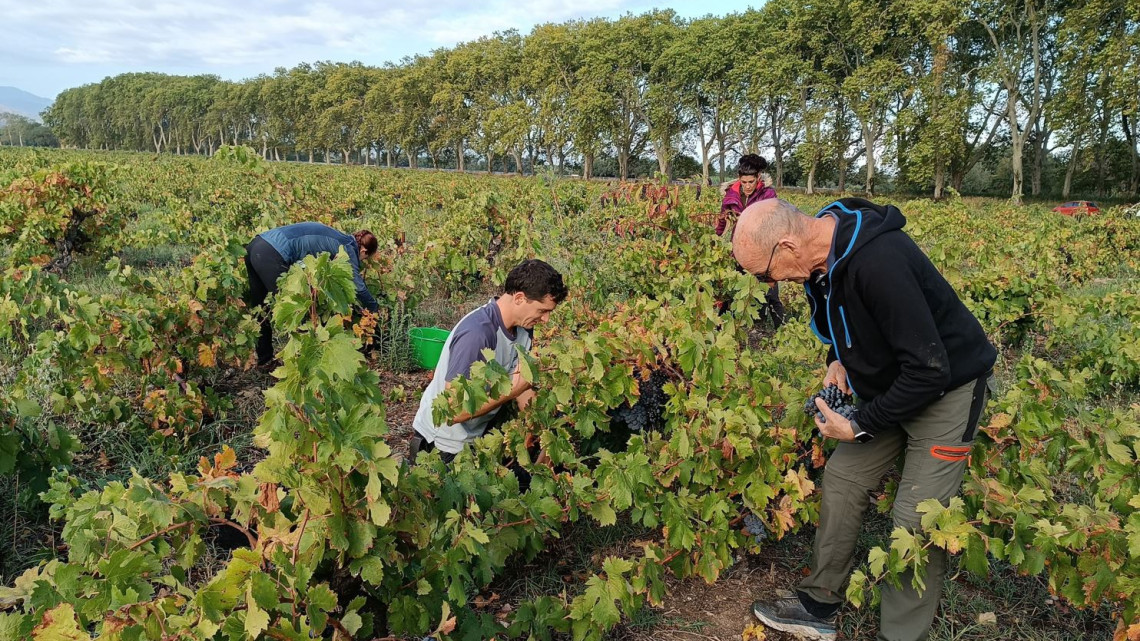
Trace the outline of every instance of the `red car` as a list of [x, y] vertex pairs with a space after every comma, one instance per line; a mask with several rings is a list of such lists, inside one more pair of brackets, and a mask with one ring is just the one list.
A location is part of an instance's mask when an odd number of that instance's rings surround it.
[[1095, 202], [1089, 201], [1070, 201], [1056, 207], [1051, 210], [1068, 216], [1096, 214], [1100, 214], [1100, 208]]

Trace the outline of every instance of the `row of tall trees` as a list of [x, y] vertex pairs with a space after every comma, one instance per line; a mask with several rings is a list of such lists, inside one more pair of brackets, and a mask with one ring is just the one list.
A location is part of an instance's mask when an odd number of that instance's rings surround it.
[[37, 121], [19, 114], [0, 111], [0, 146], [23, 146], [54, 147], [59, 145], [59, 141], [48, 127]]
[[1140, 0], [818, 0], [770, 0], [760, 10], [683, 21], [669, 9], [622, 17], [540, 25], [525, 36], [511, 30], [381, 66], [317, 62], [234, 83], [213, 77], [131, 73], [65, 91], [43, 116], [64, 144], [78, 147], [209, 153], [219, 144], [250, 143], [268, 158], [335, 158], [346, 163], [429, 163], [463, 168], [474, 157], [488, 169], [508, 161], [520, 173], [540, 165], [577, 165], [588, 178], [601, 158], [615, 158], [619, 176], [628, 177], [634, 159], [652, 157], [665, 175], [681, 153], [699, 159], [704, 180], [736, 153], [759, 150], [774, 159], [774, 178], [780, 185], [790, 164], [810, 192], [827, 174], [843, 189], [851, 169], [859, 168], [865, 192], [873, 193], [880, 174], [889, 170], [896, 184], [941, 195], [948, 186], [960, 189], [972, 168], [998, 152], [1007, 163], [1012, 197], [1041, 193], [1043, 169], [1048, 163], [1066, 162], [1065, 197], [1075, 175], [1094, 174], [1098, 193], [1137, 192], [1140, 175], [1137, 116], [1140, 111]]

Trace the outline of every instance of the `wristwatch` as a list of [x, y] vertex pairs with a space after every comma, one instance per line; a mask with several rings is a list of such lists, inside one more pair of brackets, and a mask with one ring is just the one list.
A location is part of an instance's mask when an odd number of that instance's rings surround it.
[[874, 439], [874, 435], [861, 429], [855, 420], [851, 420], [850, 424], [852, 428], [856, 442], [861, 443], [867, 443]]

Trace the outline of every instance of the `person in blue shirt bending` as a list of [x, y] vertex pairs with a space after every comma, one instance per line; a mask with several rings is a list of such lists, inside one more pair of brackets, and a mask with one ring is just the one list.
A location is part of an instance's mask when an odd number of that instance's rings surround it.
[[[246, 264], [249, 280], [247, 303], [251, 308], [262, 306], [269, 293], [277, 292], [277, 281], [294, 263], [302, 261], [306, 257], [326, 252], [335, 256], [342, 246], [345, 250], [351, 263], [357, 296], [361, 307], [373, 312], [378, 311], [378, 302], [366, 287], [361, 272], [361, 261], [375, 257], [379, 244], [376, 236], [368, 230], [361, 230], [349, 235], [317, 222], [302, 222], [272, 229], [259, 234], [247, 245]], [[267, 309], [261, 312], [261, 327], [256, 349], [259, 369], [273, 365], [273, 355], [271, 315]]]

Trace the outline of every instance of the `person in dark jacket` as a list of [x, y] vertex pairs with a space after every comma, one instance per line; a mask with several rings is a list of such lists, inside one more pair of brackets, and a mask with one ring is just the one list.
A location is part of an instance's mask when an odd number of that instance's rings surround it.
[[[810, 574], [800, 583], [793, 598], [756, 601], [752, 612], [769, 627], [819, 639], [836, 638], [833, 617], [843, 601], [843, 587], [853, 566], [855, 544], [870, 495], [901, 453], [906, 454], [892, 515], [894, 526], [916, 531], [921, 527], [917, 504], [934, 497], [945, 506], [960, 488], [980, 414], [987, 398], [996, 352], [981, 326], [939, 272], [903, 229], [906, 221], [899, 209], [849, 197], [825, 206], [813, 219], [781, 200], [766, 200], [743, 211], [734, 240], [734, 256], [744, 269], [764, 280], [803, 283], [811, 305], [811, 327], [828, 349], [824, 385], [834, 384], [857, 397], [856, 410], [850, 421], [816, 400], [824, 419], [815, 422], [823, 435], [840, 441], [826, 465], [822, 487], [822, 502]], [[908, 641], [927, 638], [939, 600], [946, 568], [946, 551], [932, 546], [925, 568], [925, 590], [921, 595], [912, 587], [910, 574], [901, 577], [901, 588], [883, 588], [879, 640]]]
[[[735, 222], [742, 211], [747, 207], [760, 201], [777, 197], [775, 189], [770, 185], [771, 181], [764, 171], [768, 165], [764, 158], [756, 154], [746, 154], [740, 157], [738, 165], [738, 180], [728, 185], [725, 189], [722, 201], [721, 211], [715, 227], [716, 234], [723, 235], [730, 221]], [[768, 312], [772, 319], [773, 324], [777, 329], [782, 325], [785, 318], [785, 309], [779, 297], [779, 284], [772, 284], [765, 297]], [[732, 232], [728, 238], [732, 241]]]
[[[251, 308], [262, 306], [268, 294], [277, 291], [277, 281], [294, 263], [302, 261], [306, 257], [326, 252], [335, 256], [343, 246], [351, 262], [358, 301], [362, 307], [373, 312], [378, 311], [378, 302], [366, 287], [361, 272], [361, 261], [375, 257], [378, 247], [378, 238], [368, 230], [361, 230], [349, 235], [317, 222], [303, 222], [271, 229], [256, 236], [247, 247], [246, 263], [249, 280], [249, 292], [247, 302]], [[260, 334], [256, 348], [259, 367], [268, 367], [273, 361], [271, 314], [266, 309], [262, 314]]]

